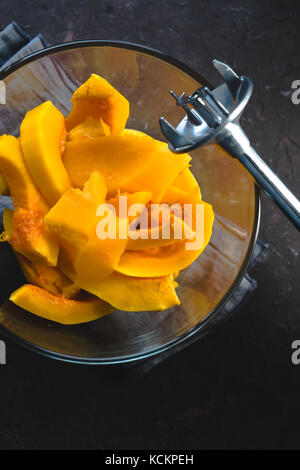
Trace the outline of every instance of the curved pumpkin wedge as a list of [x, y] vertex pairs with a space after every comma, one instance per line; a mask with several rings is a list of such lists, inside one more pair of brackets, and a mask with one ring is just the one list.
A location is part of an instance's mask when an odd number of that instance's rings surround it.
[[20, 136], [24, 157], [34, 182], [50, 205], [55, 204], [60, 197], [71, 187], [70, 181], [66, 170], [62, 162], [61, 157], [65, 143], [66, 134], [64, 117], [60, 111], [53, 105], [51, 101], [47, 101], [27, 113], [20, 127]]
[[159, 278], [137, 278], [125, 276], [115, 272], [98, 283], [97, 296], [109, 303], [117, 309], [127, 311], [162, 311], [180, 304], [180, 302], [175, 291], [174, 283], [171, 276], [166, 276]]
[[[178, 174], [177, 172], [175, 177], [172, 182], [172, 186], [185, 195], [190, 193], [198, 184], [196, 179], [188, 167], [191, 160], [190, 154], [185, 153], [181, 155], [183, 163], [184, 162], [182, 170]], [[135, 129], [124, 129], [121, 135], [130, 135], [138, 137], [148, 136], [145, 132], [139, 131]], [[171, 152], [169, 153], [169, 149], [166, 143], [156, 139], [154, 139], [161, 148], [163, 150], [169, 155], [174, 156], [175, 154]], [[154, 173], [155, 170], [148, 166], [146, 170], [150, 173]], [[170, 180], [174, 175], [170, 174], [168, 179]], [[164, 168], [160, 168], [160, 172], [162, 172]], [[177, 163], [177, 159], [175, 159], [174, 163]], [[160, 195], [160, 200], [164, 200], [163, 199]], [[166, 188], [168, 183], [165, 183]], [[153, 161], [150, 163], [153, 164]]]
[[0, 195], [7, 195], [8, 193], [8, 186], [6, 182], [2, 176], [0, 174]]
[[[148, 191], [139, 191], [141, 192], [136, 192], [131, 194], [129, 193], [121, 193], [114, 197], [106, 201], [108, 202], [106, 203], [112, 205], [115, 209], [116, 210], [116, 214], [119, 216], [120, 205], [122, 209], [122, 203], [120, 203], [120, 197], [126, 196], [127, 215], [130, 208], [130, 207], [136, 204], [141, 204], [145, 206], [151, 201], [152, 197], [152, 193]], [[131, 221], [137, 217], [135, 216], [129, 216], [128, 218], [130, 222]]]
[[211, 236], [214, 217], [212, 207], [208, 204], [201, 201], [204, 206], [204, 240], [202, 246], [197, 249], [188, 249], [186, 244], [194, 242], [195, 240], [188, 241], [184, 240], [179, 241], [167, 246], [154, 248], [148, 250], [132, 251], [127, 250], [121, 257], [116, 271], [129, 276], [144, 277], [158, 277], [174, 273], [185, 268], [197, 259], [208, 243]]
[[77, 140], [81, 140], [96, 137], [106, 136], [111, 134], [109, 126], [106, 124], [104, 122], [101, 118], [98, 120], [88, 117], [87, 119], [72, 129], [68, 134], [67, 139], [68, 141]]
[[76, 286], [92, 294], [97, 295], [98, 289], [98, 283], [103, 279], [110, 275], [118, 264], [121, 256], [125, 251], [127, 240], [117, 239], [113, 239], [99, 240], [95, 235], [82, 247], [70, 250], [67, 247], [62, 250], [60, 259], [58, 264], [63, 273], [72, 279]]
[[44, 212], [39, 212], [37, 208], [33, 208], [32, 210], [25, 210], [21, 208], [14, 211], [13, 220], [13, 231], [9, 241], [10, 244], [15, 251], [23, 255], [30, 260], [34, 262], [41, 263], [47, 266], [56, 266], [57, 263], [59, 247], [55, 237], [50, 233], [44, 225]]
[[93, 201], [79, 189], [70, 188], [60, 199], [49, 211], [45, 218], [45, 225], [50, 231], [55, 233], [58, 236], [59, 240], [64, 240], [68, 243], [75, 245], [87, 242], [92, 229], [94, 229], [96, 222], [96, 216], [97, 202]]
[[0, 170], [4, 178], [8, 185], [15, 209], [12, 219], [12, 231], [9, 241], [14, 250], [22, 254], [29, 259], [35, 262], [39, 262], [51, 266], [56, 266], [58, 254], [58, 245], [54, 237], [45, 228], [43, 222], [49, 208], [48, 205], [34, 184], [26, 166], [19, 141], [13, 136], [4, 135], [0, 137]]
[[85, 185], [83, 191], [73, 188], [69, 189], [49, 211], [45, 218], [45, 225], [49, 230], [53, 232], [62, 240], [71, 245], [78, 245], [87, 242], [92, 232], [96, 232], [96, 224], [97, 220], [96, 215], [97, 207], [105, 201], [106, 193], [106, 187], [103, 178], [100, 173], [95, 171]]
[[119, 134], [124, 128], [129, 115], [129, 101], [103, 78], [96, 74], [92, 74], [89, 79], [76, 90], [71, 99], [72, 105], [72, 109], [66, 120], [67, 131], [69, 131], [89, 117], [96, 119], [102, 119], [109, 127], [112, 134]]
[[[178, 175], [171, 184], [177, 188], [177, 189], [181, 190], [187, 194], [191, 193], [195, 187], [199, 187], [198, 182], [189, 168], [186, 168], [180, 173]], [[200, 187], [199, 190], [200, 192]]]
[[75, 286], [73, 282], [62, 273], [60, 271], [58, 268], [46, 266], [40, 264], [34, 263], [28, 260], [22, 255], [17, 255], [18, 260], [25, 277], [29, 283], [40, 287], [56, 295], [62, 295], [67, 298], [73, 298], [79, 293], [80, 289]]
[[83, 189], [83, 193], [84, 195], [90, 197], [93, 201], [94, 199], [97, 204], [99, 204], [105, 201], [107, 193], [107, 188], [106, 184], [105, 179], [98, 171], [94, 171], [91, 175], [89, 179], [84, 185]]
[[27, 311], [33, 314], [46, 319], [63, 324], [68, 325], [78, 324], [93, 321], [107, 315], [113, 311], [112, 307], [99, 299], [94, 297], [83, 300], [75, 300], [67, 299], [62, 296], [55, 295], [39, 287], [28, 284], [25, 284], [10, 295], [10, 300], [17, 305]]
[[135, 175], [133, 175], [127, 187], [127, 191], [132, 192], [143, 190], [151, 191], [153, 196], [151, 201], [155, 203], [160, 203], [167, 189], [178, 174], [188, 167], [191, 157], [187, 154], [175, 154], [170, 151], [166, 143], [156, 140], [157, 146], [157, 151], [153, 154], [153, 158]]
[[[69, 277], [81, 288], [93, 293], [95, 282], [103, 277], [109, 275], [117, 264], [121, 255], [125, 250], [127, 242], [127, 219], [126, 217], [125, 238], [118, 238], [120, 219], [104, 204], [105, 192], [97, 182], [98, 177], [102, 177], [95, 171], [84, 187], [83, 191], [73, 188], [66, 192], [54, 207], [50, 210], [45, 219], [45, 224], [58, 238], [61, 249], [59, 266], [63, 273]], [[96, 231], [99, 223], [107, 216], [106, 212], [113, 217], [116, 227], [116, 238], [99, 239]], [[108, 210], [102, 215], [97, 215], [98, 206]]]
[[127, 240], [112, 239], [100, 240], [95, 235], [83, 245], [73, 246], [72, 247], [65, 242], [62, 246], [59, 257], [58, 264], [59, 269], [68, 277], [72, 280], [77, 287], [97, 296], [98, 281], [110, 275], [118, 264], [120, 258], [126, 249]]
[[[121, 219], [112, 211], [110, 207], [103, 204], [105, 210], [103, 215], [95, 211], [96, 215], [96, 222], [92, 222], [89, 227], [89, 233], [85, 242], [74, 243], [70, 243], [70, 237], [64, 237], [63, 233], [60, 233], [61, 249], [58, 265], [62, 272], [71, 279], [78, 287], [96, 295], [98, 282], [112, 273], [119, 261], [127, 246], [128, 218]], [[112, 238], [98, 238], [98, 224], [103, 223], [105, 232], [105, 221], [108, 214], [110, 220], [113, 219], [115, 226], [115, 236]]]
[[[182, 236], [184, 238], [186, 237], [190, 240], [194, 238], [194, 234], [192, 230], [181, 218], [177, 217], [172, 213], [171, 216], [164, 220], [164, 224], [159, 225], [156, 227], [149, 227], [148, 230], [142, 229], [132, 233], [129, 226], [128, 237], [127, 250], [143, 250], [170, 245], [177, 241], [176, 237]], [[166, 231], [166, 238], [164, 238], [164, 228], [166, 224], [169, 224], [169, 230]], [[134, 237], [139, 234], [139, 239]]]
[[167, 189], [162, 197], [162, 201], [167, 203], [172, 204], [180, 202], [195, 190], [195, 188], [198, 188], [198, 193], [201, 198], [201, 191], [196, 179], [189, 168], [185, 168], [182, 172], [178, 174], [178, 175], [172, 183]]
[[184, 199], [186, 197], [186, 193], [180, 189], [179, 189], [172, 185], [170, 185], [162, 197], [162, 202], [172, 205], [177, 203]]
[[94, 170], [98, 170], [104, 177], [107, 185], [109, 197], [115, 196], [118, 191], [131, 193], [143, 191], [152, 192], [153, 201], [160, 202], [162, 196], [175, 177], [189, 164], [191, 157], [186, 154], [177, 155], [169, 151], [167, 145], [140, 132], [124, 132], [120, 135], [114, 135], [89, 139], [71, 141], [66, 143], [66, 147], [63, 157], [63, 162], [68, 172], [73, 186], [81, 189]]
[[46, 211], [48, 210], [48, 205], [35, 185], [26, 165], [20, 144], [18, 139], [9, 135], [2, 135], [0, 138], [0, 170], [9, 188], [15, 209], [20, 208], [27, 209], [34, 200]]
[[75, 140], [66, 143], [66, 148], [63, 157], [63, 162], [68, 172], [73, 186], [82, 189], [84, 185], [94, 170], [99, 171], [104, 177], [107, 185], [109, 196], [114, 196], [119, 190], [123, 191], [127, 191], [127, 187], [131, 179], [142, 170], [153, 157], [158, 150], [157, 141], [146, 135], [139, 133], [138, 135], [126, 134], [103, 137], [81, 140]]

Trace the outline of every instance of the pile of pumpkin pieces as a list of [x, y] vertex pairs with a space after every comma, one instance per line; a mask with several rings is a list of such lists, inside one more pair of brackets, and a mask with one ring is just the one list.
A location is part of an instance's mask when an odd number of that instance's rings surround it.
[[[11, 294], [10, 300], [31, 313], [63, 324], [76, 324], [95, 320], [117, 309], [127, 311], [165, 310], [180, 303], [175, 290], [177, 286], [175, 279], [179, 271], [190, 265], [207, 245], [212, 232], [213, 214], [211, 206], [202, 201], [199, 185], [189, 169], [191, 158], [188, 154], [177, 155], [170, 152], [166, 143], [154, 139], [142, 132], [125, 128], [129, 113], [129, 104], [126, 98], [100, 76], [94, 74], [73, 93], [71, 113], [66, 117], [48, 100], [27, 113], [20, 127], [20, 138], [4, 134], [0, 138], [0, 192], [11, 196], [15, 210], [5, 209], [3, 216], [4, 231], [0, 241], [8, 241], [13, 249], [28, 282]], [[141, 239], [98, 239], [95, 228], [99, 219], [96, 215], [98, 204], [113, 204], [117, 209], [119, 196], [127, 194], [128, 204], [139, 203], [146, 205], [153, 203], [203, 203], [205, 216], [204, 245], [198, 250], [185, 250], [185, 240]], [[118, 215], [116, 211], [116, 222], [118, 226]]]

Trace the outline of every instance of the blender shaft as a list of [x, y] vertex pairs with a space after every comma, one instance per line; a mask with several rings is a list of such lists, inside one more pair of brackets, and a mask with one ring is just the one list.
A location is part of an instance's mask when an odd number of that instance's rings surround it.
[[300, 202], [290, 190], [286, 186], [251, 146], [248, 138], [241, 127], [238, 123], [228, 123], [221, 133], [216, 138], [216, 142], [233, 157], [238, 159], [253, 177], [255, 181], [274, 202], [300, 231]]

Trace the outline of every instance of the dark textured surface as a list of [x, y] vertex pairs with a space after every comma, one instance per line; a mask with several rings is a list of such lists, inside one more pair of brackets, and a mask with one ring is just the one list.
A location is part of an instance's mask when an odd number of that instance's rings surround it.
[[[258, 288], [245, 303], [222, 328], [159, 365], [145, 376], [137, 378], [125, 370], [66, 365], [37, 356], [7, 342], [7, 365], [0, 367], [0, 449], [72, 449], [89, 448], [96, 449], [199, 448], [203, 449], [232, 448], [299, 448], [300, 390], [300, 368], [291, 364], [291, 341], [300, 338], [299, 278], [299, 234], [264, 196], [260, 238], [269, 244], [267, 259], [256, 265], [251, 274], [258, 280]], [[32, 36], [42, 32], [50, 43], [90, 38], [127, 40], [158, 48], [185, 62], [215, 82], [208, 63], [214, 56], [227, 61], [256, 82], [254, 96], [244, 119], [244, 125], [258, 150], [299, 197], [300, 165], [300, 108], [291, 103], [290, 92], [292, 80], [300, 79], [299, 45], [300, 41], [299, 17], [300, 6], [298, 1], [266, 1], [169, 0], [45, 1], [12, 0], [0, 2], [0, 29], [14, 19]], [[0, 276], [10, 275], [6, 270]]]

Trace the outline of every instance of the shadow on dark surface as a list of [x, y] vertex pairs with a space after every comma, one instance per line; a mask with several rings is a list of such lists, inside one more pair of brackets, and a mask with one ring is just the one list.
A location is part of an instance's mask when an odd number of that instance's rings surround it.
[[[291, 365], [291, 352], [290, 345], [292, 337], [281, 323], [280, 311], [271, 312], [267, 315], [257, 307], [253, 296], [244, 308], [237, 311], [232, 318], [214, 333], [164, 362], [145, 375], [139, 376], [138, 366], [130, 367], [104, 367], [78, 366], [56, 362], [33, 354], [9, 343], [7, 354], [7, 365], [1, 367], [1, 429], [0, 448], [53, 448], [143, 449], [157, 448], [162, 449], [269, 448], [287, 448], [297, 444], [293, 429], [297, 426], [299, 380], [296, 367]], [[262, 268], [268, 288], [263, 288], [266, 296], [271, 295], [276, 285], [274, 277], [265, 264]], [[300, 334], [300, 321], [297, 328]]]
[[[0, 449], [189, 449], [193, 448], [210, 449], [299, 449], [298, 428], [299, 415], [300, 368], [291, 364], [291, 342], [300, 337], [299, 284], [299, 235], [269, 202], [264, 199], [263, 206], [261, 238], [270, 245], [267, 262], [257, 264], [251, 274], [258, 280], [258, 288], [241, 308], [218, 330], [159, 365], [147, 374], [140, 377], [137, 370], [112, 367], [78, 366], [56, 362], [36, 355], [7, 341], [7, 364], [0, 367]], [[299, 2], [293, 1], [174, 1], [156, 2], [151, 0], [111, 1], [43, 1], [31, 8], [33, 2], [12, 0], [1, 6], [1, 28], [14, 19], [32, 36], [42, 32], [51, 43], [90, 38], [128, 40], [164, 50], [202, 73], [207, 70], [207, 78], [215, 83], [209, 62], [214, 56], [226, 60], [240, 72], [251, 77], [255, 86], [254, 96], [245, 115], [244, 124], [257, 149], [285, 182], [299, 195], [299, 107], [292, 105], [289, 95], [292, 81], [300, 78], [299, 45]], [[0, 245], [1, 269], [0, 284], [10, 290], [10, 274], [15, 271], [13, 258], [1, 256], [7, 248]]]

